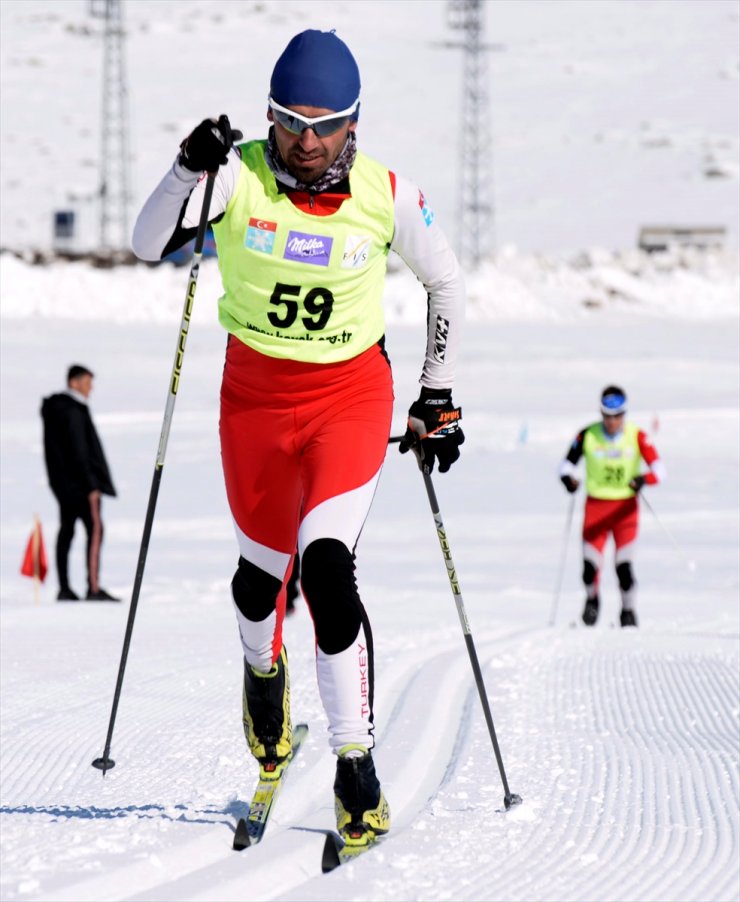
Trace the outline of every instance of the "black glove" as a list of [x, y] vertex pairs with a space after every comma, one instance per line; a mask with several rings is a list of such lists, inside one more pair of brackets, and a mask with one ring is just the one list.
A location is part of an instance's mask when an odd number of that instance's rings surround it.
[[419, 399], [412, 404], [409, 410], [407, 429], [399, 445], [400, 452], [405, 453], [412, 448], [417, 455], [420, 468], [426, 473], [431, 473], [434, 467], [435, 457], [439, 463], [439, 469], [441, 473], [447, 472], [460, 455], [459, 447], [464, 441], [464, 435], [459, 425], [461, 417], [461, 408], [454, 406], [451, 397], [451, 389], [433, 389], [422, 387]]
[[646, 478], [642, 475], [638, 475], [629, 482], [629, 486], [637, 495], [646, 483]]
[[178, 158], [179, 164], [193, 172], [216, 172], [220, 165], [224, 165], [228, 159], [228, 154], [234, 143], [241, 140], [243, 136], [240, 131], [232, 129], [227, 116], [223, 113], [218, 120], [212, 119], [204, 119], [180, 145], [181, 151]]
[[568, 475], [564, 475], [560, 477], [560, 478], [567, 491], [571, 494], [575, 493], [578, 489], [580, 484], [579, 480], [575, 479]]

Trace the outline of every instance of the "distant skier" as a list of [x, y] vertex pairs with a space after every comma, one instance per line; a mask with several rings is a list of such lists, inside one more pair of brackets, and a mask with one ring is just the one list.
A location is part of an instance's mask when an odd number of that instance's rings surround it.
[[67, 391], [44, 398], [41, 410], [44, 428], [44, 450], [49, 483], [60, 507], [60, 525], [56, 546], [56, 561], [59, 583], [58, 601], [76, 601], [80, 598], [69, 585], [68, 558], [77, 519], [82, 521], [87, 533], [87, 565], [88, 583], [86, 601], [120, 601], [100, 586], [100, 559], [103, 536], [101, 495], [116, 495], [101, 443], [89, 410], [88, 399], [93, 387], [93, 373], [85, 367], [75, 364], [69, 368], [67, 376]]
[[[621, 627], [637, 626], [635, 607], [636, 584], [632, 567], [633, 547], [638, 535], [639, 510], [636, 496], [645, 485], [654, 485], [665, 479], [665, 469], [647, 435], [635, 425], [625, 421], [627, 395], [620, 387], [611, 385], [602, 392], [600, 405], [602, 420], [589, 426], [577, 435], [560, 467], [560, 478], [569, 493], [574, 493], [580, 484], [577, 474], [577, 465], [581, 457], [585, 457], [587, 498], [585, 504], [583, 528], [583, 580], [586, 590], [586, 601], [582, 618], [587, 627], [596, 624], [599, 612], [599, 577], [603, 562], [603, 551], [609, 534], [613, 535], [615, 544], [615, 566], [621, 592], [622, 608], [620, 615]], [[641, 473], [641, 460], [647, 465], [649, 471]]]
[[[338, 830], [349, 844], [366, 845], [390, 827], [390, 813], [374, 768], [374, 657], [370, 623], [355, 582], [355, 549], [374, 495], [387, 449], [393, 405], [392, 373], [384, 345], [383, 289], [388, 252], [395, 250], [427, 289], [427, 323], [420, 395], [409, 409], [409, 427], [399, 450], [415, 449], [422, 467], [446, 472], [458, 458], [464, 437], [451, 395], [464, 312], [464, 278], [457, 260], [420, 189], [357, 150], [356, 131], [360, 105], [360, 75], [351, 51], [334, 33], [309, 30], [293, 37], [273, 68], [267, 105], [268, 138], [232, 146], [241, 139], [226, 116], [202, 121], [183, 142], [176, 161], [146, 203], [136, 224], [132, 246], [140, 258], [158, 261], [195, 235], [204, 197], [204, 171], [217, 173], [210, 210], [224, 291], [219, 303], [219, 320], [229, 334], [221, 392], [220, 435], [225, 483], [240, 553], [232, 590], [244, 656], [243, 721], [249, 749], [259, 762], [262, 777], [281, 773], [290, 758], [292, 735], [287, 657], [282, 638], [288, 578], [298, 549], [302, 591], [314, 623], [319, 688], [337, 761], [334, 789]], [[247, 75], [236, 63], [235, 78]]]

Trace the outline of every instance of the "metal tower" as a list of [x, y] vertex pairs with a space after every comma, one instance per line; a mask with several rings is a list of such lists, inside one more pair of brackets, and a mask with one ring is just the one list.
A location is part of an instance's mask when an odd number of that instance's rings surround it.
[[458, 213], [458, 252], [462, 261], [472, 268], [477, 268], [482, 258], [492, 255], [494, 249], [493, 230], [493, 209], [488, 197], [492, 194], [493, 174], [488, 150], [490, 140], [486, 75], [485, 51], [493, 48], [483, 45], [482, 40], [484, 29], [483, 0], [449, 0], [449, 27], [462, 32], [463, 42], [454, 46], [463, 46], [464, 55], [463, 101], [462, 105], [459, 206]]
[[119, 250], [129, 246], [128, 206], [130, 197], [129, 178], [128, 97], [124, 51], [125, 33], [123, 27], [123, 0], [89, 0], [91, 16], [103, 19], [103, 82], [101, 124], [101, 147], [99, 195], [100, 200], [99, 227], [100, 250]]

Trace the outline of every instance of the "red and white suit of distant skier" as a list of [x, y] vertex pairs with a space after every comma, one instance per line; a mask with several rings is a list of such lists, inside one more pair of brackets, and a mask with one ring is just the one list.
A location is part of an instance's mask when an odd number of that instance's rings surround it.
[[[586, 498], [583, 526], [583, 579], [588, 599], [597, 600], [605, 545], [609, 535], [613, 535], [615, 546], [615, 566], [621, 592], [623, 610], [631, 610], [635, 604], [636, 584], [632, 565], [639, 524], [639, 508], [636, 494], [630, 484], [638, 475], [646, 485], [654, 485], [665, 478], [665, 469], [655, 448], [644, 431], [627, 421], [615, 434], [608, 434], [602, 422], [596, 422], [577, 434], [560, 466], [560, 477], [576, 478], [578, 461], [584, 457], [586, 465]], [[650, 468], [640, 475], [641, 460]]]

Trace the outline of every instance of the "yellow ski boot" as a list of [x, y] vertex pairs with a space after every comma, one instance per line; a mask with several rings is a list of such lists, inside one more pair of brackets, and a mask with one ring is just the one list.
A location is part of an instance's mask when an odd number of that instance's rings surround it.
[[260, 763], [260, 779], [275, 778], [281, 774], [292, 751], [292, 727], [290, 713], [290, 689], [287, 654], [283, 646], [277, 660], [269, 672], [265, 674], [254, 669], [244, 660], [243, 725], [249, 750]]

